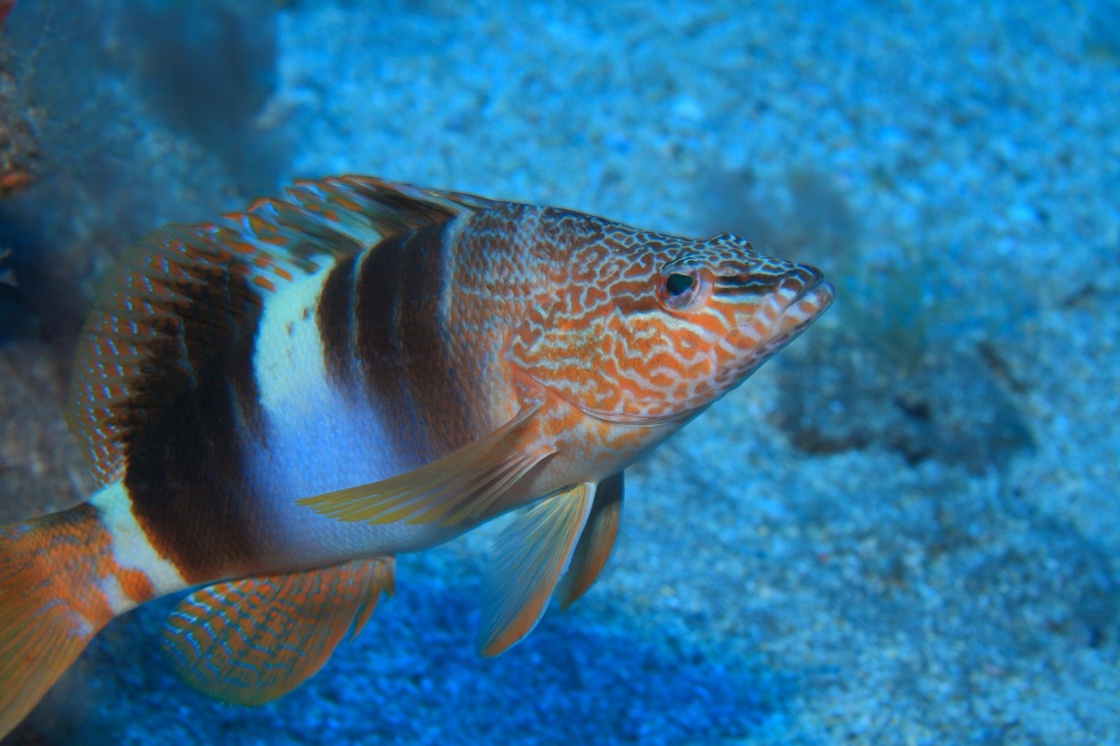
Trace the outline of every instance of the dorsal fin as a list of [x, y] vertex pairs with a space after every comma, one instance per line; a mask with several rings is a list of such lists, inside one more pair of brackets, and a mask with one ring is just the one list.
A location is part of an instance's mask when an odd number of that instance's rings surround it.
[[375, 245], [384, 239], [498, 204], [466, 194], [427, 190], [368, 177], [348, 176], [296, 183], [283, 199], [259, 199], [245, 212], [225, 215], [218, 224], [164, 227], [132, 247], [106, 279], [90, 311], [78, 345], [70, 396], [69, 422], [72, 431], [88, 446], [99, 486], [122, 477], [124, 442], [139, 426], [190, 384], [195, 371], [224, 357], [256, 319], [267, 296], [339, 259]]

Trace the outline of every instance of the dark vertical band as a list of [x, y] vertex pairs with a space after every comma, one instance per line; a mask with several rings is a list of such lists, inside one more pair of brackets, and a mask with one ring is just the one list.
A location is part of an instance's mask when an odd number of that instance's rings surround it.
[[425, 452], [423, 433], [416, 425], [415, 410], [409, 389], [404, 384], [404, 364], [396, 319], [397, 300], [400, 289], [401, 259], [407, 236], [394, 236], [383, 241], [365, 253], [357, 269], [354, 307], [357, 355], [368, 391], [370, 403], [378, 413], [394, 451], [404, 454], [416, 454]]
[[[161, 326], [148, 342], [151, 367], [142, 396], [134, 397], [124, 415], [127, 420], [124, 443], [126, 470], [124, 482], [132, 501], [132, 512], [159, 554], [170, 559], [189, 582], [205, 582], [229, 573], [250, 568], [257, 552], [248, 512], [256, 502], [246, 474], [246, 443], [260, 433], [262, 413], [252, 360], [261, 309], [260, 299], [249, 287], [245, 277], [228, 271], [191, 286], [197, 290], [190, 306], [169, 308], [161, 318]], [[152, 401], [163, 395], [167, 401]]]
[[354, 381], [355, 345], [354, 313], [355, 291], [355, 268], [359, 254], [355, 254], [341, 260], [329, 273], [323, 285], [316, 311], [316, 322], [324, 351], [324, 362], [327, 373], [337, 383], [348, 388]]
[[475, 436], [469, 404], [471, 382], [464, 379], [452, 348], [451, 330], [444, 329], [441, 317], [441, 305], [448, 248], [444, 242], [448, 224], [431, 224], [405, 236], [390, 238], [371, 250], [360, 265], [356, 292], [357, 348], [374, 405], [382, 416], [382, 422], [404, 466], [411, 468], [427, 463], [465, 445]]
[[[464, 336], [454, 339], [454, 330], [445, 328], [441, 315], [442, 295], [445, 291], [444, 276], [449, 248], [446, 239], [450, 228], [445, 224], [425, 227], [411, 237], [402, 256], [401, 279], [396, 318], [407, 385], [412, 394], [417, 422], [422, 423], [437, 453], [443, 455], [467, 444], [474, 437], [468, 400], [477, 381], [465, 380], [455, 353], [456, 344], [465, 344]], [[477, 351], [461, 350], [461, 354], [471, 354]]]

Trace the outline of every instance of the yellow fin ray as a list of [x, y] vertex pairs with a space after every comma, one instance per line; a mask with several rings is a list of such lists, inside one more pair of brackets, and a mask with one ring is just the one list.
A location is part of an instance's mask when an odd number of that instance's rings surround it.
[[559, 584], [556, 593], [561, 609], [565, 609], [584, 594], [596, 580], [608, 560], [616, 540], [621, 518], [624, 484], [623, 473], [620, 472], [598, 483], [589, 517], [572, 556], [568, 569]]
[[546, 499], [523, 514], [503, 530], [496, 540], [484, 583], [481, 622], [478, 639], [478, 651], [485, 656], [496, 656], [528, 635], [541, 619], [558, 580], [567, 565], [590, 512], [594, 484], [582, 483]]
[[369, 618], [381, 594], [393, 594], [394, 559], [389, 557], [355, 561], [308, 572], [244, 578], [199, 589], [178, 604], [164, 625], [163, 646], [179, 676], [196, 689], [227, 702], [244, 705], [263, 704], [289, 692], [320, 669], [349, 630], [351, 640]]

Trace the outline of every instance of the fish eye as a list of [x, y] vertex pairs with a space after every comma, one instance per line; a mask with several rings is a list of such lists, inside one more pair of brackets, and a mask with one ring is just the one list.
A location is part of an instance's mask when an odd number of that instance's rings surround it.
[[673, 273], [667, 277], [665, 283], [667, 293], [673, 297], [679, 297], [693, 287], [695, 281], [693, 277], [689, 275]]
[[690, 311], [703, 306], [710, 296], [713, 283], [710, 271], [678, 265], [672, 268], [666, 268], [661, 273], [657, 289], [658, 299], [667, 310], [682, 312]]

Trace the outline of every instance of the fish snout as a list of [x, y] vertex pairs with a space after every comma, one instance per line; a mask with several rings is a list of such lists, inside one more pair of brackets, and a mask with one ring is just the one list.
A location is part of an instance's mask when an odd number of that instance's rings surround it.
[[777, 306], [777, 316], [773, 325], [773, 333], [771, 344], [783, 345], [802, 331], [828, 308], [834, 300], [834, 287], [826, 281], [823, 273], [811, 265], [795, 264], [776, 292]]
[[[778, 294], [784, 304], [785, 310], [796, 305], [803, 299], [810, 296], [817, 296], [819, 300], [831, 302], [833, 291], [831, 284], [826, 282], [823, 272], [813, 266], [804, 264], [793, 264], [791, 269], [781, 283], [778, 289]], [[827, 288], [821, 293], [816, 293], [822, 287]]]
[[743, 277], [723, 278], [723, 287], [730, 291], [724, 296], [735, 309], [735, 330], [728, 340], [732, 346], [740, 348], [745, 363], [754, 367], [793, 339], [826, 310], [833, 301], [834, 289], [817, 268], [804, 264], [768, 259], [769, 265], [761, 272], [756, 269]]

